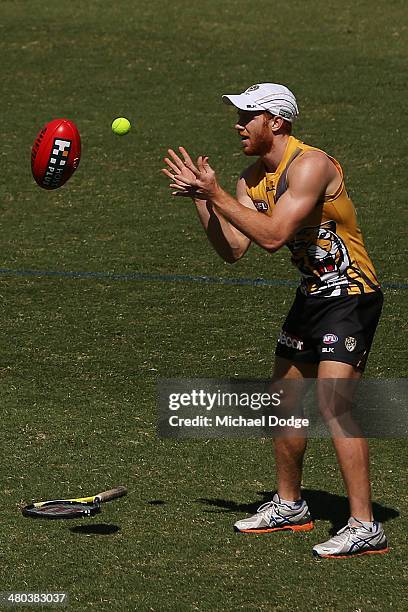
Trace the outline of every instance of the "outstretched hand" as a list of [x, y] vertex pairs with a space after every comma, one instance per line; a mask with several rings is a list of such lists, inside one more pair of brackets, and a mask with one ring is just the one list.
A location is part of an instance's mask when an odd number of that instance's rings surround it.
[[179, 147], [182, 158], [172, 149], [168, 150], [169, 157], [164, 158], [167, 168], [162, 168], [162, 173], [166, 175], [171, 181], [170, 188], [174, 189], [171, 195], [199, 199], [211, 200], [220, 188], [214, 170], [210, 167], [207, 156], [199, 156], [195, 165], [190, 156], [184, 147]]

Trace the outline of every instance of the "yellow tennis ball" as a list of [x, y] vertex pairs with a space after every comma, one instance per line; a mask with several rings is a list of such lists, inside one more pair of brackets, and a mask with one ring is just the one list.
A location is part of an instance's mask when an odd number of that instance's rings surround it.
[[112, 130], [115, 134], [120, 135], [124, 135], [128, 133], [131, 128], [131, 124], [129, 120], [123, 117], [120, 117], [115, 119], [112, 123]]

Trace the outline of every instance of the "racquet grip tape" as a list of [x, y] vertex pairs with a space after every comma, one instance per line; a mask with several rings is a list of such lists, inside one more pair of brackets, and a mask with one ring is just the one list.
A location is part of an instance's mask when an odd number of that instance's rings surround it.
[[100, 493], [95, 497], [95, 501], [104, 502], [118, 498], [126, 495], [127, 493], [127, 488], [123, 486], [119, 486], [117, 487]]

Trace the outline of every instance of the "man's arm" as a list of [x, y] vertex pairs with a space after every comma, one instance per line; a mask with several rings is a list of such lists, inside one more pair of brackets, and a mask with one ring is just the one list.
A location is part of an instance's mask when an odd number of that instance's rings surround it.
[[334, 166], [324, 154], [319, 152], [309, 152], [293, 162], [288, 174], [288, 189], [280, 198], [270, 217], [244, 206], [240, 202], [225, 191], [219, 185], [214, 171], [208, 163], [208, 158], [200, 156], [195, 165], [187, 159], [186, 164], [196, 178], [187, 181], [176, 175], [173, 187], [180, 191], [193, 189], [196, 197], [203, 197], [211, 202], [215, 211], [221, 215], [250, 240], [255, 242], [260, 246], [270, 252], [275, 252], [294, 237], [296, 233], [303, 225], [307, 224], [307, 218], [324, 195], [328, 185], [333, 179]]
[[[197, 197], [193, 191], [177, 194], [191, 197], [195, 205], [201, 223], [206, 233], [208, 238], [216, 252], [228, 263], [234, 263], [244, 255], [248, 249], [251, 243], [250, 239], [241, 232], [223, 217], [222, 213], [214, 208], [211, 201]], [[173, 180], [174, 177], [172, 173], [178, 173], [185, 178], [195, 178], [193, 173], [186, 167], [184, 161], [170, 148], [169, 153], [171, 159], [167, 157], [164, 159], [170, 170], [166, 169], [162, 170], [164, 174]], [[252, 201], [247, 194], [244, 179], [239, 179], [237, 186], [237, 201], [245, 207], [255, 209]]]
[[[193, 198], [198, 215], [209, 240], [217, 253], [228, 263], [233, 263], [240, 259], [246, 252], [251, 244], [251, 240], [231, 223], [225, 219], [221, 212], [216, 209], [210, 201]], [[256, 210], [251, 199], [247, 194], [244, 180], [240, 178], [237, 184], [237, 200], [241, 205], [254, 211]]]

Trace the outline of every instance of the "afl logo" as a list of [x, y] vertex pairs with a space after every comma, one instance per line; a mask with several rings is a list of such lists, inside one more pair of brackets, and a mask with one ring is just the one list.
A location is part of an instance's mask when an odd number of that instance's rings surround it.
[[253, 202], [258, 212], [264, 212], [268, 211], [269, 207], [268, 203], [263, 200], [253, 200]]
[[328, 333], [324, 335], [323, 339], [323, 343], [327, 345], [333, 344], [338, 342], [338, 338], [335, 334], [329, 333]]

